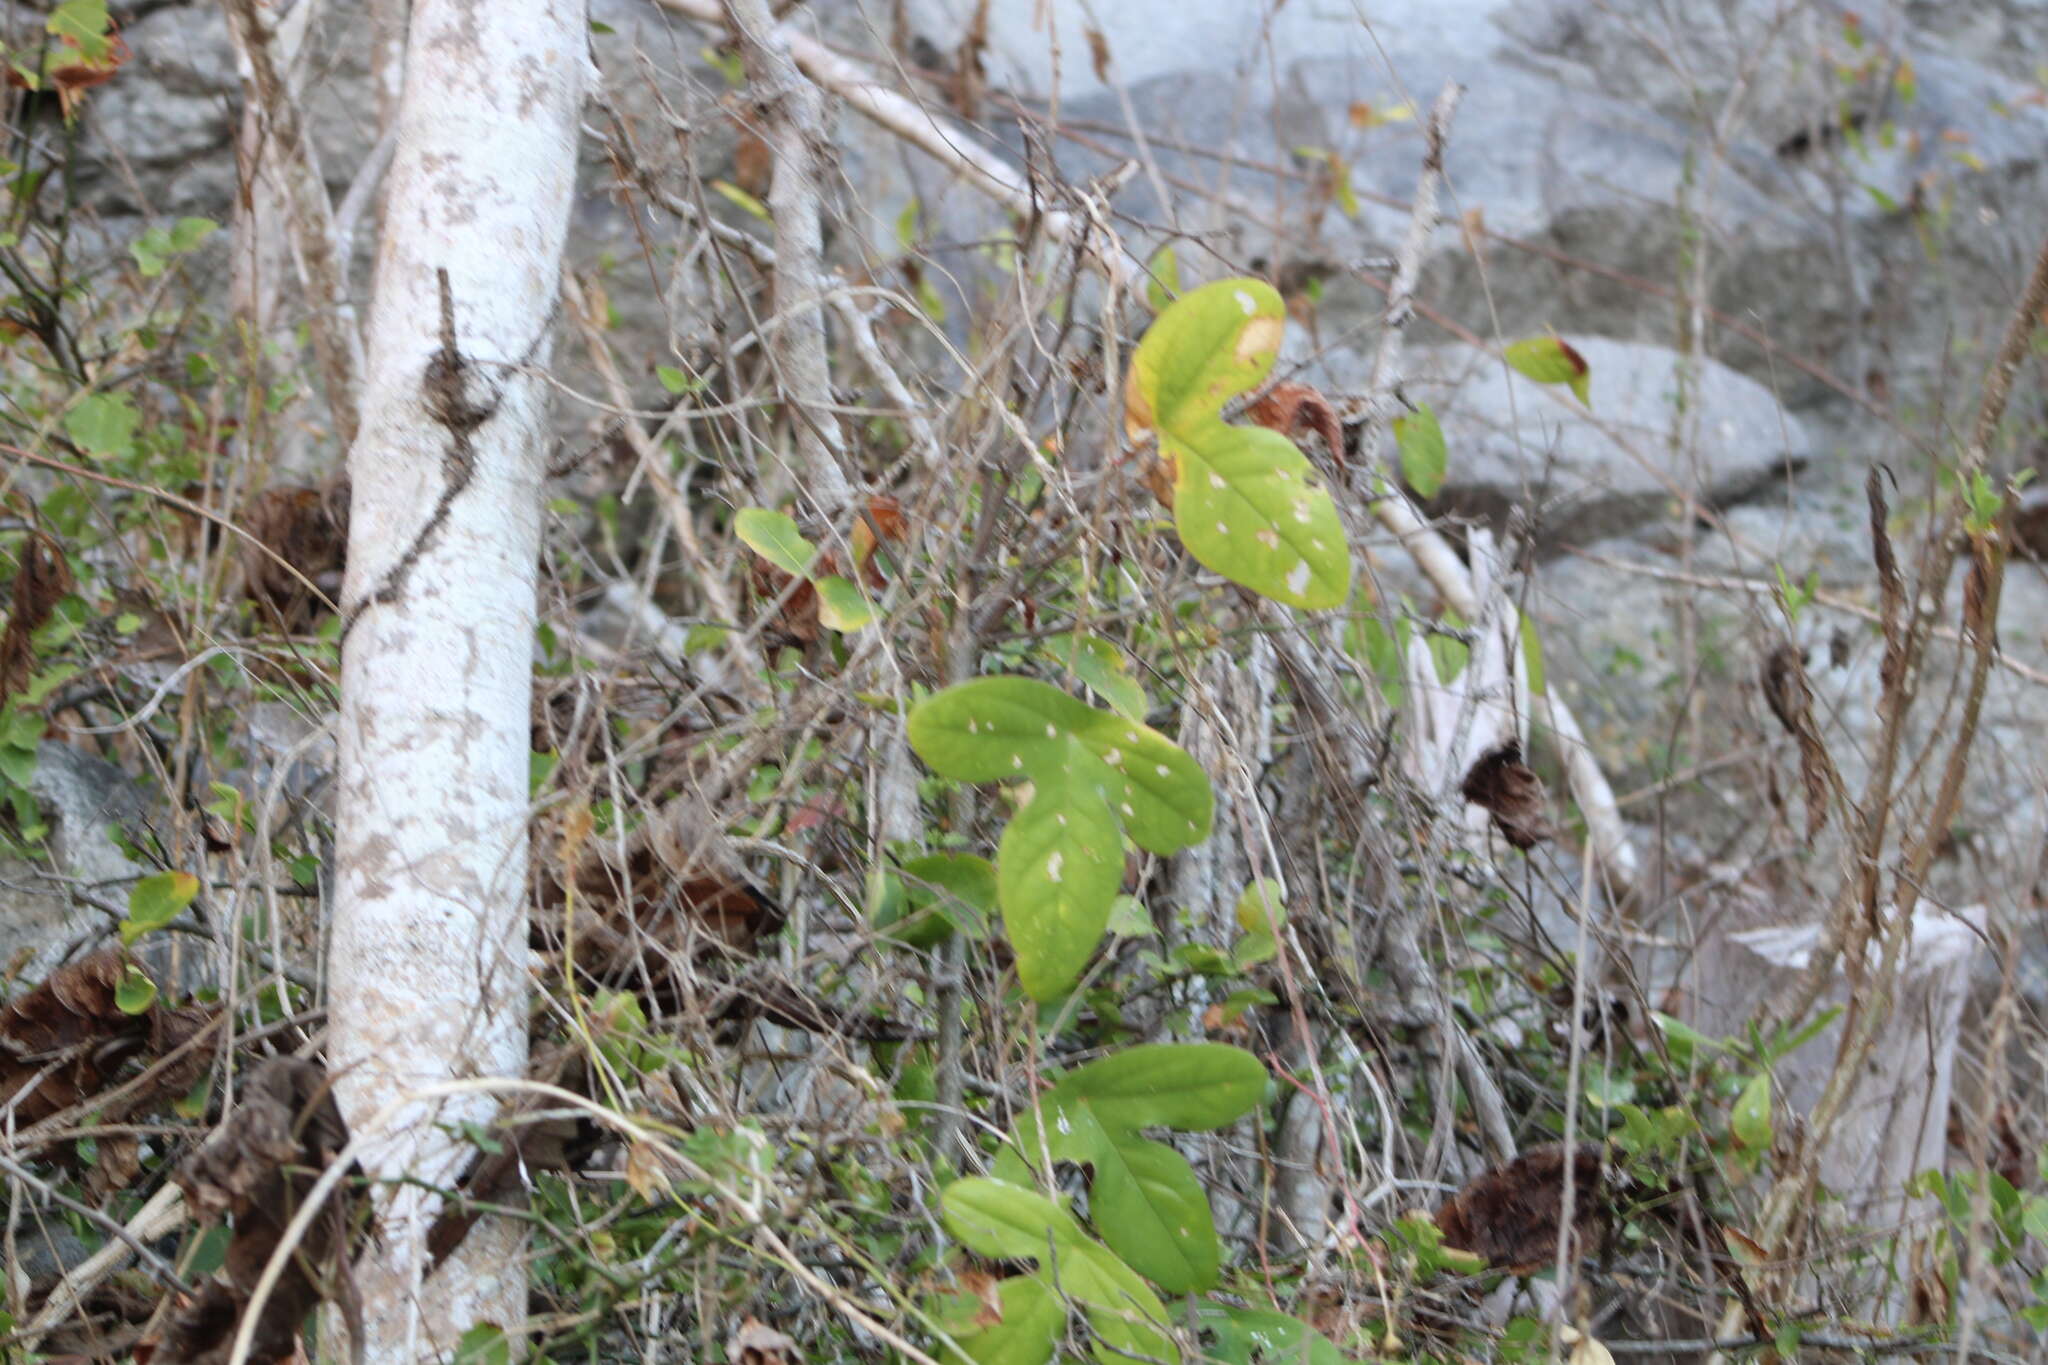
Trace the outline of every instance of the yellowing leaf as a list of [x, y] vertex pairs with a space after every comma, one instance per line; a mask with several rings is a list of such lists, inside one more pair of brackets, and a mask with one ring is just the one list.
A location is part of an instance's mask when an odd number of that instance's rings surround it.
[[1536, 382], [1548, 384], [1565, 384], [1582, 403], [1590, 407], [1590, 369], [1582, 355], [1555, 335], [1518, 340], [1505, 348], [1504, 358], [1513, 369]]
[[129, 915], [120, 923], [119, 930], [124, 945], [131, 945], [139, 938], [171, 923], [196, 897], [199, 887], [197, 879], [187, 872], [173, 870], [143, 878], [130, 890]]
[[774, 566], [796, 577], [807, 577], [818, 550], [798, 531], [794, 521], [785, 514], [759, 508], [743, 508], [734, 516], [733, 527], [741, 541]]

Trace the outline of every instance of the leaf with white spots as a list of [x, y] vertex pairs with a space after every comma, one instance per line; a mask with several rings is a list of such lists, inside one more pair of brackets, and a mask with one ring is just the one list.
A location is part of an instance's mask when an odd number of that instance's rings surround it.
[[1334, 504], [1315, 469], [1287, 437], [1265, 428], [1232, 426], [1214, 420], [1195, 437], [1161, 435], [1162, 451], [1172, 455], [1177, 467], [1174, 511], [1181, 540], [1199, 562], [1241, 585], [1284, 604], [1306, 609], [1336, 607], [1349, 596], [1351, 566], [1346, 538]]
[[1036, 999], [1054, 998], [1077, 981], [1107, 929], [1110, 909], [1123, 881], [1124, 858], [1117, 820], [1106, 802], [1094, 790], [1073, 788], [1068, 770], [1062, 769], [1034, 782], [1034, 792], [1028, 804], [1012, 818], [1002, 838], [997, 861], [998, 891], [1005, 926], [1025, 990]]
[[1123, 873], [1122, 834], [1153, 853], [1170, 854], [1207, 838], [1213, 816], [1213, 793], [1200, 765], [1157, 731], [1109, 711], [1098, 710], [1046, 683], [1019, 677], [989, 677], [960, 684], [928, 699], [911, 712], [907, 728], [913, 750], [936, 772], [962, 781], [1030, 781], [1033, 794], [1003, 836], [997, 862], [999, 902], [1025, 987], [1038, 1000], [1055, 996], [1073, 984], [1102, 937]]
[[1262, 385], [1272, 368], [1284, 329], [1285, 306], [1276, 291], [1256, 279], [1228, 279], [1192, 291], [1161, 313], [1135, 351], [1125, 386], [1126, 432], [1134, 442], [1156, 435], [1160, 456], [1172, 476], [1175, 525], [1187, 549], [1199, 562], [1256, 593], [1305, 609], [1339, 606], [1350, 594], [1350, 554], [1330, 495], [1310, 463], [1287, 436], [1265, 428], [1233, 426], [1221, 418], [1225, 403]]

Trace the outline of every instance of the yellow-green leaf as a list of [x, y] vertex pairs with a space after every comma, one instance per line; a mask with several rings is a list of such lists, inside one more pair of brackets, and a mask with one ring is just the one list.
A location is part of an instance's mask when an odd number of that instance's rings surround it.
[[143, 878], [130, 890], [129, 913], [118, 929], [124, 945], [131, 945], [139, 938], [171, 923], [196, 897], [199, 887], [197, 879], [187, 872], [173, 870]]
[[745, 508], [738, 511], [733, 522], [734, 530], [743, 543], [776, 567], [796, 577], [807, 577], [818, 551], [798, 530], [794, 521], [785, 514], [759, 508]]
[[1202, 287], [1177, 300], [1156, 319], [1136, 350], [1125, 384], [1126, 429], [1134, 441], [1153, 435], [1172, 479], [1174, 519], [1184, 545], [1199, 562], [1246, 588], [1284, 603], [1306, 609], [1339, 606], [1350, 594], [1350, 554], [1334, 504], [1313, 466], [1286, 436], [1266, 428], [1231, 425], [1222, 418], [1223, 405], [1263, 383], [1272, 368], [1284, 329], [1285, 304], [1270, 286], [1253, 279], [1228, 279]]
[[1582, 403], [1590, 407], [1590, 369], [1583, 356], [1567, 343], [1553, 335], [1515, 341], [1505, 348], [1504, 357], [1513, 369], [1536, 382], [1548, 384], [1565, 384]]
[[157, 999], [157, 987], [151, 978], [133, 963], [127, 963], [115, 990], [115, 1004], [120, 1011], [131, 1016], [138, 1016], [147, 1012]]
[[818, 600], [819, 619], [827, 628], [843, 633], [856, 631], [872, 623], [877, 618], [873, 606], [854, 582], [836, 575], [824, 575], [813, 581]]
[[1433, 498], [1442, 488], [1447, 473], [1447, 454], [1445, 440], [1438, 420], [1428, 405], [1421, 405], [1416, 411], [1395, 420], [1394, 429], [1400, 453], [1403, 478], [1414, 492], [1424, 499]]

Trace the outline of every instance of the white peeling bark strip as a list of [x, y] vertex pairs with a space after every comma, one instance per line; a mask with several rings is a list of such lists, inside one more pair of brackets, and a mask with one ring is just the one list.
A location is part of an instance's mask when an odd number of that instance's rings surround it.
[[[414, 5], [370, 332], [362, 431], [350, 454], [353, 496], [343, 658], [335, 923], [331, 947], [330, 1050], [344, 1112], [357, 1124], [419, 1087], [454, 1078], [519, 1075], [526, 1059], [525, 905], [530, 692], [546, 390], [534, 376], [545, 362], [576, 167], [576, 138], [588, 64], [583, 0], [420, 0]], [[356, 1275], [365, 1305], [366, 1359], [388, 1361], [447, 1355], [466, 1326], [482, 1320], [513, 1327], [525, 1316], [525, 1287], [513, 1228], [481, 1226], [422, 1291], [422, 1237], [438, 1200], [414, 1187], [391, 1189], [382, 1238]], [[372, 1173], [448, 1185], [470, 1154], [441, 1130], [461, 1120], [489, 1120], [495, 1105], [487, 1095], [470, 1104], [415, 1105], [366, 1159]], [[434, 389], [431, 366], [448, 375], [439, 272], [446, 271], [458, 382]], [[450, 420], [452, 393], [481, 420]]]

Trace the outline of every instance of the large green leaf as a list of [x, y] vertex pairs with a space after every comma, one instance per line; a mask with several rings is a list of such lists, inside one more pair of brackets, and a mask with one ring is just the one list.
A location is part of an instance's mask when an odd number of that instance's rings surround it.
[[1266, 1070], [1250, 1053], [1221, 1044], [1144, 1045], [1116, 1053], [1064, 1075], [1018, 1122], [1014, 1149], [999, 1159], [998, 1172], [1022, 1181], [1043, 1157], [1091, 1166], [1095, 1223], [1103, 1238], [1127, 1263], [1173, 1293], [1212, 1287], [1220, 1267], [1221, 1253], [1206, 1198], [1192, 1168], [1176, 1150], [1138, 1135], [1141, 1128], [1161, 1126], [1185, 1130], [1214, 1129], [1233, 1122], [1257, 1106], [1266, 1088]]
[[[1134, 1355], [1173, 1363], [1181, 1359], [1168, 1330], [1169, 1315], [1145, 1281], [1111, 1251], [1086, 1235], [1067, 1211], [1037, 1192], [993, 1179], [974, 1178], [953, 1183], [941, 1197], [941, 1214], [948, 1229], [972, 1250], [991, 1259], [1036, 1261], [1058, 1294], [1081, 1305], [1100, 1340], [1096, 1355], [1106, 1365], [1117, 1365]], [[962, 1340], [962, 1347], [974, 1360], [1040, 1361], [1026, 1329], [1042, 1332], [1047, 1343], [1056, 1340], [1061, 1319], [1046, 1313], [1030, 1291], [1019, 1290], [1014, 1320], [1008, 1280], [1000, 1290], [1005, 1332], [991, 1345], [997, 1353], [985, 1358], [976, 1347], [986, 1332]]]
[[1070, 768], [1059, 768], [1037, 783], [1029, 803], [1012, 818], [1000, 842], [997, 864], [999, 901], [1023, 986], [1036, 1000], [1056, 997], [1078, 979], [1106, 931], [1111, 907], [1123, 881], [1124, 861], [1117, 821], [1107, 802]]
[[1036, 1191], [993, 1179], [973, 1178], [953, 1182], [941, 1197], [941, 1216], [948, 1230], [971, 1250], [992, 1260], [1036, 1260], [1044, 1257], [1053, 1246], [1086, 1240], [1086, 1234], [1068, 1211]]
[[1294, 1317], [1271, 1310], [1244, 1308], [1208, 1300], [1196, 1306], [1197, 1323], [1216, 1339], [1206, 1358], [1222, 1365], [1346, 1365], [1346, 1357], [1322, 1335]]
[[1225, 402], [1262, 384], [1272, 370], [1284, 331], [1285, 305], [1278, 292], [1263, 282], [1247, 278], [1221, 280], [1192, 291], [1165, 309], [1149, 328], [1133, 356], [1126, 384], [1126, 420], [1134, 440], [1152, 430], [1181, 431], [1216, 417]]
[[1309, 462], [1286, 436], [1266, 428], [1229, 425], [1221, 416], [1225, 403], [1262, 385], [1272, 368], [1284, 329], [1285, 304], [1270, 286], [1253, 279], [1228, 279], [1199, 288], [1168, 307], [1150, 327], [1133, 356], [1125, 387], [1126, 430], [1133, 441], [1156, 435], [1161, 459], [1172, 473], [1174, 522], [1183, 542], [1198, 561], [1233, 581], [1281, 602], [1307, 609], [1338, 606], [1349, 596], [1351, 566], [1348, 548], [1332, 499]]
[[997, 865], [999, 902], [1025, 988], [1036, 999], [1052, 998], [1072, 985], [1105, 932], [1110, 906], [1122, 882], [1123, 853], [1119, 832], [1150, 852], [1171, 854], [1208, 836], [1214, 797], [1200, 766], [1158, 732], [1113, 713], [1097, 710], [1047, 684], [1022, 677], [993, 677], [962, 683], [921, 703], [908, 718], [909, 742], [924, 761], [943, 775], [966, 781], [1029, 780], [1031, 797], [1003, 835]]
[[1268, 1078], [1264, 1066], [1251, 1053], [1225, 1044], [1147, 1044], [1123, 1049], [1068, 1073], [1047, 1096], [1047, 1101], [1072, 1099], [1086, 1101], [1107, 1128], [1127, 1131], [1154, 1126], [1196, 1131], [1220, 1128], [1251, 1112], [1263, 1096]]
[[1176, 468], [1174, 518], [1183, 542], [1197, 560], [1235, 582], [1281, 602], [1303, 608], [1335, 607], [1349, 596], [1351, 559], [1334, 503], [1309, 462], [1288, 438], [1267, 428], [1235, 426], [1212, 419], [1189, 433], [1161, 433], [1161, 451]]
[[1174, 1149], [1157, 1142], [1142, 1140], [1107, 1143], [1095, 1163], [1091, 1214], [1106, 1241], [1132, 1267], [1166, 1289], [1180, 1294], [1214, 1286], [1223, 1258], [1206, 1194], [1190, 1163]]
[[1066, 1310], [1052, 1286], [1042, 1274], [1011, 1276], [996, 1287], [998, 1311], [992, 1322], [986, 1305], [976, 1295], [960, 1295], [957, 1315], [941, 1320], [960, 1347], [960, 1356], [979, 1365], [1045, 1365], [1052, 1357], [1066, 1321]]

